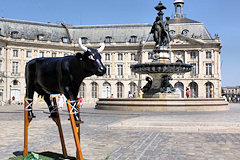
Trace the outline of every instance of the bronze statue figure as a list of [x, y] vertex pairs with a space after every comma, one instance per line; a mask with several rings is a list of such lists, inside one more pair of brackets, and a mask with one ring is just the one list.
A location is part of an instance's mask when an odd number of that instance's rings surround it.
[[155, 8], [155, 9], [159, 11], [158, 16], [157, 16], [155, 21], [154, 22], [150, 33], [154, 34], [153, 35], [154, 41], [156, 42], [155, 47], [156, 48], [160, 48], [160, 46], [169, 46], [170, 41], [169, 28], [169, 23], [170, 17], [166, 17], [166, 21], [164, 23], [163, 18], [163, 14], [165, 14], [161, 11], [164, 9], [166, 9], [166, 7], [162, 5], [161, 1]]

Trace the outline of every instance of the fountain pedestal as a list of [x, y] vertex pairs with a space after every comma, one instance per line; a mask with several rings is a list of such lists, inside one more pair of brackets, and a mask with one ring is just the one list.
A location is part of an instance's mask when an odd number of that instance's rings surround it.
[[153, 61], [153, 63], [170, 63], [170, 51], [169, 47], [161, 46], [162, 47], [153, 50], [154, 54]]

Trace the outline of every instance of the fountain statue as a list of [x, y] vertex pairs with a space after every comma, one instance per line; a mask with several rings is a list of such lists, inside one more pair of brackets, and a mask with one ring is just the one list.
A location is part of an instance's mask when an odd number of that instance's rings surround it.
[[169, 26], [169, 22], [170, 18], [168, 16], [164, 22], [163, 17], [164, 13], [161, 11], [167, 8], [160, 2], [155, 8], [158, 12], [159, 11], [155, 21], [153, 24], [150, 34], [152, 34], [155, 42], [155, 47], [153, 50], [154, 54], [153, 61], [150, 63], [131, 65], [132, 71], [141, 74], [148, 74], [153, 78], [150, 81], [148, 76], [148, 82], [144, 87], [144, 98], [165, 98], [167, 97], [172, 98], [176, 98], [180, 96], [173, 93], [175, 90], [169, 81], [172, 80], [171, 76], [176, 73], [183, 73], [190, 72], [193, 66], [179, 62], [174, 63], [170, 63], [170, 43]]

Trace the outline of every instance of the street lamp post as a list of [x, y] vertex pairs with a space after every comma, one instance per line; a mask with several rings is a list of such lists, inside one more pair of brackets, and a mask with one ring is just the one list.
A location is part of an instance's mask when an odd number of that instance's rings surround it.
[[9, 104], [11, 104], [11, 88], [12, 86], [10, 84], [10, 95]]

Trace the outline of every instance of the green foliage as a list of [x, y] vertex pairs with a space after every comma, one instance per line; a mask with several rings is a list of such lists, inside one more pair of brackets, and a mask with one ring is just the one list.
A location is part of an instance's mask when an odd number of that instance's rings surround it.
[[108, 160], [110, 157], [111, 153], [109, 154], [108, 155], [105, 159], [106, 160]]

